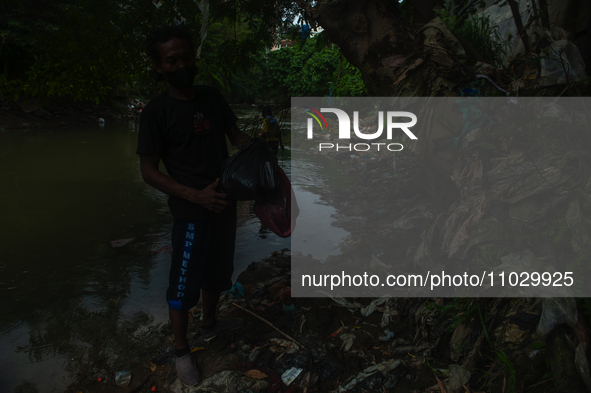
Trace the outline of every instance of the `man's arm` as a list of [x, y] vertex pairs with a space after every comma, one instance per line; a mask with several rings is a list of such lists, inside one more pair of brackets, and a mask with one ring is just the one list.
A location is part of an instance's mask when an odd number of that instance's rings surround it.
[[179, 197], [200, 205], [208, 209], [217, 213], [221, 212], [227, 204], [226, 198], [226, 194], [216, 192], [219, 184], [219, 179], [202, 190], [197, 190], [187, 186], [183, 185], [165, 174], [159, 170], [160, 157], [153, 155], [146, 155], [140, 154], [140, 163], [142, 176], [145, 182], [155, 188], [168, 195]]
[[233, 146], [241, 146], [247, 143], [250, 139], [250, 137], [239, 129], [237, 125], [235, 123], [230, 127], [225, 129], [225, 132]]

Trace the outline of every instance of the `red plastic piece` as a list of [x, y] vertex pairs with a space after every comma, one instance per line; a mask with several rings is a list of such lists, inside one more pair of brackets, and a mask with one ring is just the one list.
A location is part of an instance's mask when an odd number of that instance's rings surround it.
[[[279, 166], [279, 176], [280, 186], [275, 195], [272, 201], [268, 202], [262, 201], [255, 202], [254, 211], [264, 225], [270, 229], [279, 236], [284, 237], [289, 237], [295, 227], [295, 220], [299, 213], [296, 200], [289, 179], [283, 170]], [[292, 211], [292, 201], [293, 203], [294, 211]]]

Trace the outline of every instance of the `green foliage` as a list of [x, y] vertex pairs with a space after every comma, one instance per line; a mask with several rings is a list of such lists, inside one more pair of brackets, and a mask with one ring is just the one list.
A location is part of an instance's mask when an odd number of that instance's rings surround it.
[[[25, 0], [0, 17], [0, 34], [2, 38], [0, 52], [3, 82], [0, 86], [0, 93], [16, 101], [34, 96], [43, 102], [52, 96], [69, 96], [77, 100], [100, 102], [109, 98], [116, 87], [124, 87], [138, 94], [136, 82], [147, 81], [148, 59], [143, 53], [143, 39], [148, 32], [160, 25], [174, 23], [185, 15], [199, 15], [196, 3], [189, 1], [180, 1], [174, 6], [168, 2], [162, 2], [157, 6], [152, 0], [123, 0], [108, 2], [98, 0], [76, 1], [45, 1]], [[185, 20], [191, 30], [198, 31], [196, 17]]]
[[238, 0], [234, 1], [220, 0], [211, 0], [213, 11], [213, 20], [219, 21], [224, 20], [228, 21], [235, 26], [239, 26], [242, 22], [253, 36], [268, 43], [277, 42], [293, 28], [294, 22], [298, 20], [301, 22], [307, 19], [302, 15], [300, 7], [293, 0], [277, 0], [273, 1], [257, 0]]
[[486, 14], [479, 16], [473, 16], [467, 19], [463, 25], [458, 29], [458, 33], [468, 41], [480, 54], [486, 62], [495, 65], [501, 65], [507, 52], [508, 41], [500, 36], [498, 28]]
[[265, 78], [262, 82], [266, 92], [273, 96], [329, 96], [329, 83], [333, 82], [333, 96], [359, 96], [368, 95], [361, 77], [359, 70], [345, 60], [336, 46], [325, 46], [317, 50], [316, 42], [323, 37], [314, 37], [307, 40], [302, 49], [297, 45], [267, 53], [264, 69]]
[[435, 375], [441, 379], [443, 379], [447, 377], [447, 375], [443, 370], [439, 368], [435, 368], [435, 366], [433, 365], [431, 365], [431, 363], [429, 359], [427, 359], [425, 363], [425, 364]]
[[341, 96], [348, 96], [352, 97], [361, 96], [367, 96], [368, 92], [362, 79], [360, 70], [352, 65], [343, 58], [343, 63], [339, 81], [336, 90], [336, 95]]
[[480, 249], [478, 250], [476, 255], [474, 259], [475, 266], [479, 268], [489, 269], [500, 264], [501, 258], [503, 256], [507, 253], [507, 247], [502, 247], [497, 250], [496, 255], [492, 249], [487, 252]]
[[509, 357], [501, 350], [497, 350], [496, 353], [497, 357], [502, 363], [504, 365], [508, 375], [507, 384], [508, 392], [512, 393], [516, 391], [516, 385], [517, 379], [516, 370]]
[[301, 9], [293, 2], [288, 0], [266, 1], [255, 0], [245, 1], [235, 1], [211, 0], [212, 14], [207, 36], [198, 65], [199, 69], [199, 83], [214, 85], [233, 100], [250, 101], [254, 98], [268, 95], [264, 81], [267, 74], [265, 52], [291, 29], [294, 33], [298, 29], [292, 24], [300, 15]]
[[480, 312], [480, 305], [471, 298], [453, 298], [441, 305], [429, 301], [425, 303], [425, 308], [433, 310], [439, 313], [439, 319], [442, 320], [449, 318], [453, 319], [451, 324], [447, 327], [446, 331], [451, 332], [460, 324], [465, 321], [469, 321]]
[[204, 43], [201, 58], [198, 62], [199, 72], [199, 83], [213, 85], [219, 88], [225, 95], [230, 96], [233, 100], [245, 102], [264, 95], [263, 81], [266, 73], [265, 49], [273, 45], [272, 36], [267, 36], [261, 31], [252, 31], [253, 22], [245, 19], [235, 20], [231, 18], [227, 18], [221, 21], [211, 23], [208, 29], [208, 36]]
[[402, 19], [406, 21], [411, 22], [413, 18], [414, 8], [414, 0], [404, 0], [400, 2], [399, 3], [399, 7], [401, 18]]
[[[492, 21], [488, 15], [469, 15], [476, 10], [471, 8], [463, 9], [462, 13], [451, 14], [448, 9], [437, 12], [443, 21], [453, 33], [462, 37], [478, 52], [487, 63], [498, 66], [502, 65], [503, 60], [507, 53], [509, 43], [505, 37], [501, 37], [498, 26]], [[473, 64], [477, 61], [467, 52], [468, 62]], [[470, 9], [470, 12], [465, 11]]]
[[468, 20], [476, 13], [479, 8], [484, 8], [486, 5], [486, 1], [482, 0], [445, 0], [445, 8], [448, 14], [453, 17], [455, 23], [454, 27], [461, 28], [467, 20]]
[[547, 229], [543, 233], [543, 235], [550, 239], [553, 245], [557, 246], [564, 241], [565, 237], [569, 232], [567, 224], [565, 219], [556, 219], [552, 224], [548, 225]]
[[[159, 1], [147, 0], [119, 0], [106, 2], [99, 0], [23, 0], [11, 2], [7, 13], [0, 14], [0, 94], [14, 101], [35, 97], [42, 102], [53, 96], [68, 96], [78, 100], [101, 102], [118, 96], [137, 95], [149, 98], [166, 88], [166, 83], [154, 81], [149, 75], [150, 61], [143, 52], [143, 41], [147, 33], [164, 24], [184, 23], [193, 36], [195, 45], [199, 45], [202, 17], [196, 2], [192, 0]], [[334, 83], [334, 95], [365, 95], [366, 91], [358, 70], [343, 59], [338, 49], [329, 47], [324, 35], [307, 40], [301, 51], [299, 46], [269, 53], [265, 52], [291, 28], [296, 33], [299, 28], [292, 23], [299, 17], [299, 24], [308, 23], [295, 2], [286, 0], [270, 2], [255, 0], [234, 1], [210, 0], [211, 10], [207, 33], [198, 63], [198, 82], [217, 86], [226, 94], [238, 100], [257, 97], [284, 97], [290, 95], [327, 95], [329, 82]]]

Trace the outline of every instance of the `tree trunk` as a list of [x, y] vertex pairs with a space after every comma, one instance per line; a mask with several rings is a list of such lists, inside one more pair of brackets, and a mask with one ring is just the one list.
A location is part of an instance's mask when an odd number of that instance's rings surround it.
[[[349, 62], [360, 69], [363, 80], [370, 94], [376, 96], [423, 96], [454, 95], [459, 85], [469, 76], [470, 72], [461, 61], [465, 54], [461, 45], [438, 18], [425, 25], [418, 31], [401, 18], [401, 13], [397, 2], [386, 0], [319, 0], [315, 8], [303, 0], [294, 0], [305, 10], [310, 18], [323, 27], [329, 39], [340, 47], [342, 53]], [[419, 10], [417, 14], [426, 15]]]

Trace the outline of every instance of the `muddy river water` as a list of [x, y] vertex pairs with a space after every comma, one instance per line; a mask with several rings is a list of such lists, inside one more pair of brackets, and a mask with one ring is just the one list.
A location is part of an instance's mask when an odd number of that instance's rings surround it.
[[[35, 129], [14, 131], [0, 135], [0, 246], [0, 392], [62, 392], [77, 375], [114, 367], [128, 367], [131, 363], [153, 356], [163, 349], [163, 336], [157, 332], [167, 323], [167, 307], [164, 299], [170, 256], [165, 252], [153, 252], [169, 245], [171, 222], [165, 195], [144, 184], [139, 169], [139, 160], [136, 154], [137, 122], [129, 122], [54, 130]], [[290, 247], [290, 239], [283, 239], [261, 227], [248, 201], [239, 205], [239, 214], [235, 277], [251, 263], [267, 256], [272, 251]], [[304, 184], [293, 184], [298, 198], [316, 207], [311, 217], [327, 222], [334, 211], [331, 207], [318, 202], [318, 197]], [[289, 175], [292, 164], [287, 150], [279, 162]], [[236, 106], [235, 111], [242, 119], [251, 115], [252, 108]], [[124, 247], [114, 248], [110, 242], [130, 238], [136, 239]], [[302, 162], [302, 166], [314, 173], [314, 163]], [[313, 253], [320, 258], [331, 250], [326, 249]]]

